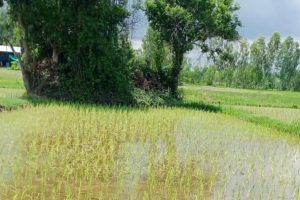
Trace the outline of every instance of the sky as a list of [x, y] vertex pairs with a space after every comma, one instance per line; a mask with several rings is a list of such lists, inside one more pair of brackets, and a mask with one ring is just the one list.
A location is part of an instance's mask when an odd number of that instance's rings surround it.
[[[267, 39], [271, 36], [273, 32], [277, 31], [281, 32], [284, 37], [291, 36], [300, 42], [300, 0], [235, 0], [240, 5], [241, 9], [237, 13], [242, 23], [242, 26], [239, 30], [241, 36], [246, 38], [251, 41], [255, 40], [260, 36], [265, 36]], [[134, 47], [140, 47], [142, 39], [146, 33], [148, 25], [146, 17], [140, 12], [139, 17], [141, 18], [139, 23], [135, 26], [136, 30], [132, 36], [133, 42], [132, 42]]]
[[300, 0], [237, 0], [237, 2], [241, 7], [240, 11], [237, 13], [239, 17], [242, 22], [243, 26], [240, 30], [240, 34], [248, 39], [253, 40], [260, 36], [270, 37], [273, 32], [277, 31], [281, 32], [283, 36], [291, 36], [300, 41]]

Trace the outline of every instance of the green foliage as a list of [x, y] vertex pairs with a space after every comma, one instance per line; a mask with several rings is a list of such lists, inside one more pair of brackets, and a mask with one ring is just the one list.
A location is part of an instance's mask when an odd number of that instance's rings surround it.
[[184, 63], [184, 67], [181, 73], [180, 79], [180, 83], [182, 84], [186, 83], [197, 84], [201, 84], [202, 82], [202, 78], [204, 73], [200, 66], [192, 67], [190, 63], [188, 61], [185, 65]]
[[136, 51], [136, 58], [133, 64], [134, 78], [135, 84], [138, 88], [146, 90], [167, 91], [168, 87], [170, 73], [170, 69], [172, 64], [172, 54], [169, 47], [161, 38], [161, 34], [157, 32], [150, 28], [143, 42], [143, 47], [142, 51]]
[[155, 91], [146, 91], [142, 89], [137, 89], [139, 88], [135, 89], [133, 95], [135, 102], [136, 105], [143, 107], [150, 107], [150, 106], [154, 107], [159, 106], [166, 105], [169, 99], [169, 97], [168, 93]]
[[29, 93], [58, 98], [78, 101], [93, 102], [118, 103], [127, 103], [131, 102], [131, 90], [129, 64], [132, 57], [132, 51], [127, 38], [126, 28], [124, 23], [129, 14], [125, 7], [125, 1], [111, 2], [110, 0], [84, 1], [69, 1], [61, 0], [57, 1], [51, 0], [24, 1], [8, 0], [9, 10], [11, 16], [21, 30], [21, 39], [24, 52], [21, 62], [24, 78], [24, 83], [26, 88]]
[[[209, 41], [210, 48], [215, 50], [210, 56], [214, 64], [199, 70], [203, 71], [199, 83], [209, 85], [230, 87], [254, 89], [268, 89], [291, 90], [299, 90], [299, 85], [300, 79], [299, 75], [300, 69], [298, 68], [300, 55], [300, 50], [299, 45], [292, 37], [288, 37], [282, 42], [280, 33], [275, 32], [268, 42], [262, 36], [250, 46], [246, 40], [242, 40], [238, 43], [234, 42], [234, 43], [215, 38]], [[195, 83], [187, 77], [193, 77], [193, 70], [190, 70], [189, 73], [181, 73], [181, 79], [188, 83]]]
[[17, 31], [18, 31], [16, 27], [14, 25], [12, 21], [11, 21], [6, 9], [2, 8], [0, 8], [0, 44], [12, 45], [16, 45], [18, 43], [17, 40], [17, 35], [18, 37]]
[[167, 76], [172, 64], [172, 54], [170, 50], [170, 47], [163, 41], [161, 37], [161, 33], [158, 32], [150, 28], [149, 28], [148, 32], [146, 36], [143, 41], [143, 50], [144, 58], [149, 68], [153, 69], [153, 70], [163, 77], [161, 77], [163, 80], [164, 76]]
[[211, 66], [202, 70], [204, 71], [203, 75], [204, 73], [203, 78], [203, 82], [207, 85], [211, 86], [215, 83], [217, 78], [218, 78], [218, 74], [216, 66], [212, 65], [214, 66]]
[[11, 64], [11, 69], [14, 70], [21, 70], [20, 66], [19, 66], [18, 62], [14, 61], [12, 61]]
[[300, 70], [298, 70], [296, 74], [293, 78], [293, 82], [294, 88], [296, 91], [300, 91]]
[[198, 43], [205, 52], [207, 49], [207, 46], [203, 44], [210, 38], [215, 37], [221, 37], [227, 39], [238, 39], [237, 27], [241, 25], [234, 12], [239, 9], [232, 0], [222, 1], [224, 0], [181, 0], [177, 1], [169, 0], [148, 0], [146, 3], [146, 13], [150, 22], [151, 27], [155, 30], [161, 33], [162, 38], [170, 45], [173, 52], [173, 63], [171, 71], [171, 79], [169, 84], [171, 95], [176, 97], [179, 78], [179, 75], [183, 67], [182, 64], [184, 60], [184, 54], [188, 51], [192, 49], [194, 44]]
[[281, 81], [281, 89], [285, 90], [288, 89], [292, 89], [294, 88], [293, 81], [292, 81], [295, 76], [297, 72], [297, 68], [299, 64], [300, 53], [300, 49], [297, 41], [296, 43], [292, 37], [287, 37], [282, 44], [281, 44], [276, 63], [276, 68], [279, 72], [279, 77]]

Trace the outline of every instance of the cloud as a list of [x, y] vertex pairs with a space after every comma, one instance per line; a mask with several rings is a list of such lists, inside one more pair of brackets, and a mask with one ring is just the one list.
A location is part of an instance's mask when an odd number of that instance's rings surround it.
[[239, 17], [242, 22], [243, 26], [240, 30], [241, 35], [245, 37], [250, 39], [254, 39], [261, 36], [269, 37], [273, 32], [277, 31], [281, 32], [284, 37], [290, 35], [296, 38], [300, 38], [300, 17], [299, 13], [300, 7], [300, 1], [298, 0], [238, 0], [239, 5], [241, 6], [241, 10], [237, 13]]

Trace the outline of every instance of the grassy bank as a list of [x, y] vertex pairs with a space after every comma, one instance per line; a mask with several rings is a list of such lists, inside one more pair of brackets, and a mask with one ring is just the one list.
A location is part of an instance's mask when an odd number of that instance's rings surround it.
[[204, 86], [203, 87], [195, 86], [185, 86], [181, 88], [186, 100], [193, 101], [203, 101], [208, 103], [226, 105], [242, 105], [246, 106], [267, 107], [292, 108], [300, 108], [300, 92], [282, 91], [277, 91], [255, 90], [236, 89], [228, 88], [220, 88]]

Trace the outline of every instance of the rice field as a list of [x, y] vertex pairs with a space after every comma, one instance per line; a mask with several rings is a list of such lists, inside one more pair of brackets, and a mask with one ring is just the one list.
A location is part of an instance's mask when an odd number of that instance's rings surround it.
[[17, 111], [0, 113], [0, 122], [1, 176], [0, 183], [1, 199], [246, 199], [298, 199], [300, 183], [300, 148], [298, 138], [246, 122], [221, 114], [167, 108], [139, 110], [134, 110], [123, 108], [112, 108], [80, 107], [68, 105], [50, 105], [35, 107]]
[[[9, 88], [0, 86], [0, 105], [5, 105], [3, 99], [7, 101], [7, 105], [23, 100], [14, 105], [29, 105], [12, 111], [0, 112], [0, 200], [59, 199], [181, 199], [210, 199], [214, 200], [249, 199], [300, 199], [300, 140], [298, 135], [282, 132], [277, 129], [248, 122], [228, 113], [210, 113], [191, 108], [148, 108], [143, 109], [123, 107], [109, 107], [55, 103], [32, 105], [23, 97], [23, 88]], [[286, 92], [254, 91], [207, 87], [201, 88], [184, 88], [186, 102], [209, 102], [207, 98], [200, 98], [205, 92], [214, 101], [223, 97], [222, 108], [228, 107], [276, 120], [288, 125], [300, 122], [299, 110], [287, 108], [298, 104], [299, 93]], [[248, 107], [246, 101], [258, 105], [259, 92], [266, 93], [266, 103], [273, 107]], [[17, 73], [7, 76], [16, 77], [18, 72], [7, 71], [4, 73]], [[278, 101], [270, 101], [275, 96]], [[231, 106], [239, 103], [243, 106]], [[286, 103], [291, 96], [291, 101]]]

